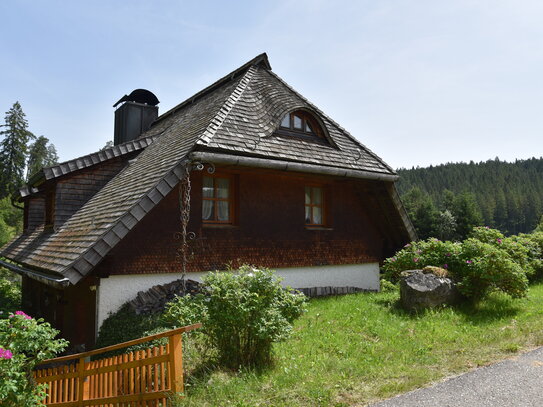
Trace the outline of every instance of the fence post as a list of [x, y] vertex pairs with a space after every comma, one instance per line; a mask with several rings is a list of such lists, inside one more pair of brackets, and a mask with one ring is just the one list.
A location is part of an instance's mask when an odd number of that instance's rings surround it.
[[169, 337], [169, 344], [170, 372], [170, 390], [174, 393], [184, 392], [183, 368], [182, 361], [182, 334], [178, 333]]
[[77, 395], [78, 406], [84, 406], [83, 401], [88, 399], [89, 395], [89, 384], [86, 379], [85, 372], [85, 357], [79, 358], [78, 371], [78, 397]]

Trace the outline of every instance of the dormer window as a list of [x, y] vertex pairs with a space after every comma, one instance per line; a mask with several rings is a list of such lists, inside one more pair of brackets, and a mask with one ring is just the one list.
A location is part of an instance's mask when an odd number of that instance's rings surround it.
[[279, 127], [277, 131], [278, 134], [299, 137], [306, 139], [319, 142], [329, 144], [322, 128], [315, 117], [307, 111], [301, 110], [296, 110], [285, 115], [282, 119]]

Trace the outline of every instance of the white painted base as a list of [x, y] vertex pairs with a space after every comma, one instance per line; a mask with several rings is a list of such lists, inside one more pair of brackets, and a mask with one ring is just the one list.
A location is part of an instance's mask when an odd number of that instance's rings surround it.
[[[379, 263], [366, 263], [363, 264], [283, 268], [276, 269], [277, 275], [283, 279], [282, 285], [297, 288], [324, 287], [346, 287], [350, 286], [362, 288], [368, 290], [378, 291], [380, 287], [379, 282]], [[162, 274], [130, 275], [111, 276], [100, 280], [100, 284], [97, 289], [97, 332], [102, 323], [110, 313], [116, 312], [124, 303], [133, 299], [139, 291], [145, 291], [155, 285], [162, 285], [181, 278], [181, 274], [175, 273], [164, 273]], [[188, 279], [200, 281], [207, 272], [193, 272], [186, 275]]]

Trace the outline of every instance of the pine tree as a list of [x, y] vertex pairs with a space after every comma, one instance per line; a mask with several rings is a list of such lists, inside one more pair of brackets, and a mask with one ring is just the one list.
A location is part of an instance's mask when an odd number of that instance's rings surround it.
[[453, 214], [457, 224], [456, 232], [459, 240], [465, 240], [475, 226], [481, 226], [483, 221], [481, 214], [477, 206], [473, 193], [465, 192], [456, 196], [454, 202]]
[[0, 131], [0, 135], [4, 137], [0, 145], [0, 198], [12, 195], [24, 182], [24, 173], [28, 151], [28, 142], [36, 137], [28, 130], [28, 122], [19, 102], [15, 102], [11, 109], [5, 114], [5, 124], [1, 126], [4, 130]]
[[425, 239], [436, 235], [436, 227], [438, 212], [428, 194], [422, 191], [420, 188], [414, 187], [402, 197], [405, 208], [415, 228], [419, 238]]
[[436, 219], [436, 229], [437, 237], [441, 240], [452, 240], [454, 239], [457, 227], [457, 223], [455, 218], [453, 214], [447, 209], [443, 210], [445, 211], [440, 211]]
[[55, 146], [49, 143], [48, 137], [40, 136], [30, 145], [28, 157], [27, 174], [27, 180], [34, 174], [41, 170], [44, 167], [53, 165], [58, 163], [58, 155]]

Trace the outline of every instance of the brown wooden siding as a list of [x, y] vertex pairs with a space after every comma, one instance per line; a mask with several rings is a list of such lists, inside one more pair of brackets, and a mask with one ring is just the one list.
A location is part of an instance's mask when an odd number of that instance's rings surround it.
[[43, 196], [37, 196], [29, 199], [25, 204], [25, 229], [30, 231], [35, 229], [44, 225], [45, 217], [45, 200]]
[[[202, 173], [192, 172], [192, 186], [191, 215], [189, 230], [195, 232], [197, 238], [190, 242], [190, 256], [189, 271], [206, 271], [225, 268], [227, 264], [235, 267], [245, 263], [273, 268], [335, 264], [351, 264], [381, 261], [387, 245], [391, 244], [378, 226], [383, 217], [378, 208], [371, 204], [373, 191], [380, 183], [361, 180], [348, 180], [251, 169], [231, 171], [236, 181], [236, 197], [237, 207], [234, 225], [204, 225], [201, 220], [201, 185]], [[98, 277], [111, 274], [135, 274], [180, 272], [180, 263], [175, 253], [181, 242], [173, 237], [180, 230], [178, 193], [177, 188], [130, 232], [96, 269]], [[316, 182], [323, 185], [326, 191], [327, 228], [306, 228], [304, 218], [304, 185]]]
[[63, 290], [58, 290], [27, 277], [23, 277], [22, 284], [22, 309], [28, 314], [36, 318], [43, 318], [55, 328], [61, 331], [60, 336], [70, 341], [69, 349], [79, 351], [90, 348], [94, 345], [95, 331], [95, 315], [96, 293], [91, 287], [95, 282], [94, 278], [89, 277], [81, 281], [75, 286], [70, 286]]

